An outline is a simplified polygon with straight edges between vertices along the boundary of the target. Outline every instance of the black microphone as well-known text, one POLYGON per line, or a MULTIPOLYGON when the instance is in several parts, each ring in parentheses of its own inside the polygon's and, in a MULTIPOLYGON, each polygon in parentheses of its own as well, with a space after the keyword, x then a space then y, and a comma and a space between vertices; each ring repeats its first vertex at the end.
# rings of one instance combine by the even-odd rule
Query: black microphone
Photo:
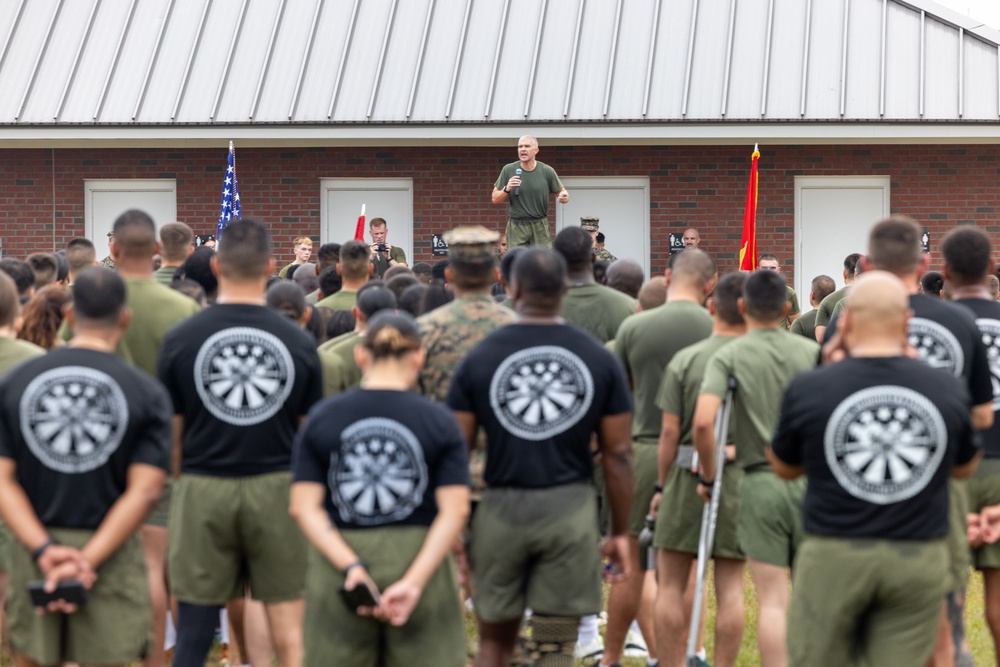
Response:
MULTIPOLYGON (((520 190, 520 185, 517 185, 514 189, 513 195, 518 196, 519 196, 520 190)), ((517 175, 520 179, 520 177, 522 173, 522 169, 519 168, 515 170, 516 177, 517 175)))

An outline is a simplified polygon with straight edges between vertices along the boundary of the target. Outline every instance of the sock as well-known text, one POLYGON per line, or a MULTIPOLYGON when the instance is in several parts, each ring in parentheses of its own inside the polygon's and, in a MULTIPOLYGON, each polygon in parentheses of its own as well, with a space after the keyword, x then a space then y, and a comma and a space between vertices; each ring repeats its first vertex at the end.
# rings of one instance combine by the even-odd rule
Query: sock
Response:
POLYGON ((659 667, 659 661, 657 660, 648 660, 647 663, 647 667, 659 667))
POLYGON ((698 651, 697 650, 697 655, 700 659, 705 660, 707 659, 707 653, 705 648, 703 648, 698 651))
POLYGON ((582 617, 579 624, 578 631, 577 642, 582 646, 586 646, 592 642, 599 633, 598 624, 598 619, 597 615, 588 615, 582 617))
POLYGON ((640 629, 636 620, 633 620, 630 626, 628 631, 633 632, 641 636, 642 634, 640 629))
POLYGON ((213 640, 218 615, 219 607, 211 605, 197 605, 178 602, 177 640, 172 664, 181 665, 202 665, 205 661, 213 640))

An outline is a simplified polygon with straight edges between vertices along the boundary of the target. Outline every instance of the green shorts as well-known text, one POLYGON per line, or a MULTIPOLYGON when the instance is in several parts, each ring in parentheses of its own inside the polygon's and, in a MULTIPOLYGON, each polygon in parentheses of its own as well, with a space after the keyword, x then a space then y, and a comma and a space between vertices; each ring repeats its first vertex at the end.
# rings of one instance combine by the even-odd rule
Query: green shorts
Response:
POLYGON ((968 580, 969 569, 972 564, 972 555, 968 544, 967 515, 969 508, 969 503, 966 489, 967 485, 966 480, 948 479, 949 498, 949 532, 947 538, 949 554, 951 587, 947 590, 956 591, 965 588, 968 580))
MULTIPOLYGON (((967 499, 968 503, 968 511, 977 512, 988 506, 1000 504, 1000 459, 983 458, 973 476, 965 481, 967 499)), ((1000 568, 1000 543, 986 544, 972 552, 973 565, 978 569, 1000 568)))
MULTIPOLYGON (((665 485, 658 512, 653 542, 654 547, 697 555, 703 511, 707 506, 697 494, 697 476, 688 470, 672 466, 665 485)), ((737 536, 737 526, 739 515, 739 484, 743 474, 742 470, 731 464, 724 467, 720 502, 712 553, 713 557, 743 560, 744 556, 739 547, 737 536)))
POLYGON ((7 572, 9 565, 9 553, 12 546, 16 540, 6 523, 0 520, 0 572, 7 572))
POLYGON ((487 488, 473 519, 469 552, 476 612, 483 621, 494 623, 520 618, 528 606, 537 614, 552 616, 579 616, 598 613, 601 606, 601 563, 595 493, 589 481, 541 489, 487 488))
POLYGON ((796 561, 788 619, 787 636, 790 667, 814 667, 818 665, 925 665, 934 647, 938 618, 948 585, 948 547, 944 539, 911 542, 870 539, 829 538, 809 535, 802 544, 796 561))
POLYGON ((552 248, 552 240, 548 217, 539 220, 531 221, 516 220, 511 218, 507 218, 506 235, 508 248, 525 245, 535 245, 548 248, 552 248))
POLYGON ((656 443, 650 443, 633 442, 634 480, 633 501, 629 517, 629 534, 637 538, 645 526, 645 518, 648 513, 658 475, 658 447, 656 443))
MULTIPOLYGON (((37 616, 27 591, 27 582, 44 578, 26 548, 18 542, 11 547, 8 591, 7 596, 10 642, 13 650, 40 665, 56 665, 62 662, 96 665, 126 664, 141 660, 147 655, 152 644, 152 616, 142 543, 135 533, 97 569, 98 578, 90 592, 88 603, 71 615, 49 613, 37 616)), ((83 547, 95 532, 87 530, 50 529, 49 534, 60 543, 79 548, 83 547)))
POLYGON ((230 478, 185 474, 175 483, 169 523, 168 567, 172 590, 178 600, 191 604, 220 605, 244 595, 245 584, 249 583, 253 598, 267 603, 298 599, 304 595, 306 560, 306 541, 298 526, 288 513, 291 472, 280 472, 254 476, 230 478))
MULTIPOLYGON (((310 549, 307 579, 307 603, 304 629, 305 665, 319 667, 331 665, 350 665, 354 667, 460 667, 466 663, 466 646, 463 615, 454 563, 450 555, 431 577, 407 623, 398 628, 356 614, 347 607, 338 592, 344 581, 344 575, 315 549, 310 549)), ((400 580, 422 546, 429 529, 418 526, 390 526, 386 527, 342 531, 342 535, 358 556, 367 563, 369 572, 380 591, 400 580)))
POLYGON ((168 476, 163 488, 162 493, 154 508, 146 518, 145 525, 166 528, 168 523, 170 503, 172 492, 173 479, 168 476))
POLYGON ((791 567, 803 534, 801 511, 806 486, 805 477, 790 482, 781 479, 768 470, 745 473, 740 485, 740 507, 737 533, 740 547, 746 558, 782 567, 791 567))

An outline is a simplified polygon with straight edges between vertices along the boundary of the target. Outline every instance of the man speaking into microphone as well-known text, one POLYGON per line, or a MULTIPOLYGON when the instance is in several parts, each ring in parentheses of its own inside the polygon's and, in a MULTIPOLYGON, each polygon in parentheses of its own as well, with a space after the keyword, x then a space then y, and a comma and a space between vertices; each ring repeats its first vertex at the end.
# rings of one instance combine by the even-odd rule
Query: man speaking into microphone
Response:
POLYGON ((518 160, 504 166, 494 186, 492 200, 493 204, 509 203, 506 233, 508 248, 524 245, 536 245, 552 248, 552 241, 547 215, 549 193, 556 193, 558 203, 566 204, 570 196, 552 167, 535 159, 539 150, 536 138, 527 134, 519 139, 517 148, 518 160))

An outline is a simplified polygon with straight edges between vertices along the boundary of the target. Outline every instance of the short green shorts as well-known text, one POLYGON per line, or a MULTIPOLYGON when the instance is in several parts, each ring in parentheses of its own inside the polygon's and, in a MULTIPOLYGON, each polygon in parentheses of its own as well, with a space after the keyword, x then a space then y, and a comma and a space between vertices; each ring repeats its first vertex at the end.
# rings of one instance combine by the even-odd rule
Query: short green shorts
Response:
POLYGON ((739 546, 747 558, 782 567, 791 567, 803 534, 801 513, 806 484, 804 477, 790 482, 781 479, 768 470, 745 473, 740 485, 740 504, 738 528, 739 546))
MULTIPOLYGON (((100 665, 127 664, 144 659, 152 644, 152 617, 142 544, 136 533, 130 538, 98 568, 98 578, 90 592, 87 604, 71 615, 49 613, 37 616, 27 591, 27 582, 43 578, 27 549, 18 542, 11 545, 7 600, 10 641, 13 650, 40 665, 56 665, 63 661, 81 664, 100 665), (60 646, 62 636, 65 642, 62 652, 60 646)), ((88 530, 49 529, 49 534, 60 543, 79 548, 83 547, 94 533, 88 530)))
MULTIPOLYGON (((969 512, 979 512, 987 506, 1000 504, 1000 459, 984 458, 980 463, 972 477, 965 481, 969 512)), ((974 566, 978 569, 1000 568, 1000 543, 986 544, 973 551, 972 556, 974 566)))
MULTIPOLYGON (((350 665, 354 667, 460 667, 467 662, 463 612, 458 590, 456 569, 450 555, 432 576, 408 622, 400 627, 393 627, 370 618, 359 616, 347 607, 338 592, 344 581, 344 575, 315 549, 310 549, 307 579, 307 601, 304 631, 305 665, 309 667, 326 667, 330 665, 350 665)), ((392 526, 386 527, 342 531, 342 536, 365 563, 380 592, 401 578, 417 554, 425 539, 427 528, 416 526, 392 526)))
POLYGON ((966 480, 950 479, 948 484, 949 492, 949 532, 947 538, 949 554, 951 586, 948 591, 957 591, 966 587, 969 573, 969 569, 972 564, 972 555, 968 544, 967 515, 970 507, 966 489, 967 485, 966 480))
POLYGON ((7 572, 9 565, 9 553, 11 546, 16 540, 6 523, 0 520, 0 572, 7 572))
POLYGON ((532 221, 521 221, 508 218, 506 229, 507 244, 509 248, 525 245, 535 245, 548 248, 552 248, 552 238, 548 218, 532 221))
POLYGON ((820 665, 925 665, 932 651, 937 634, 936 625, 948 584, 947 546, 944 539, 911 542, 868 539, 829 538, 810 535, 803 541, 796 561, 788 619, 787 636, 790 667, 814 667, 820 665))
POLYGON ((633 442, 633 469, 634 489, 633 502, 629 516, 629 534, 638 537, 645 525, 645 518, 649 511, 650 504, 654 493, 654 486, 658 478, 658 447, 656 443, 651 444, 637 442, 633 442))
POLYGON ((163 488, 162 494, 153 509, 147 517, 145 521, 145 525, 166 528, 168 523, 170 503, 172 492, 172 478, 168 476, 163 488))
POLYGON ((302 598, 304 593, 306 561, 306 541, 298 526, 288 513, 291 472, 280 472, 247 477, 231 478, 186 474, 175 482, 169 522, 168 568, 173 594, 182 602, 205 605, 220 605, 244 595, 245 584, 249 583, 252 597, 267 603, 302 598))
POLYGON ((601 565, 595 494, 591 481, 540 489, 487 488, 473 520, 469 551, 476 611, 482 620, 493 623, 521 618, 525 608, 530 607, 535 613, 550 616, 579 616, 598 613, 601 606, 601 565))
MULTIPOLYGON (((703 511, 707 506, 697 494, 697 476, 688 470, 672 466, 665 485, 658 512, 653 543, 656 548, 697 555, 703 511)), ((726 465, 724 469, 721 494, 712 554, 715 558, 744 559, 737 537, 737 526, 739 515, 739 484, 744 472, 734 465, 726 465)))

